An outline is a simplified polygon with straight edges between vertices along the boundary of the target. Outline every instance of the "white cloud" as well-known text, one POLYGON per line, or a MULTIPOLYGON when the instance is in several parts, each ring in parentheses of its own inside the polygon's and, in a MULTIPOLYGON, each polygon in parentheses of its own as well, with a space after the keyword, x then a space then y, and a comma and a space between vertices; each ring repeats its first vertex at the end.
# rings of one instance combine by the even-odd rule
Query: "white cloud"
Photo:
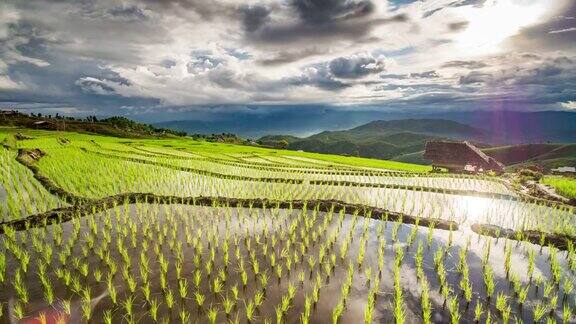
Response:
POLYGON ((576 101, 568 101, 566 102, 562 102, 561 105, 564 109, 572 110, 576 110, 576 101))
POLYGON ((569 28, 563 29, 550 31, 549 34, 555 34, 568 32, 572 32, 576 31, 576 27, 571 27, 573 28, 569 28))
POLYGON ((21 90, 26 88, 24 84, 15 82, 8 76, 4 75, 0 75, 0 90, 21 90))

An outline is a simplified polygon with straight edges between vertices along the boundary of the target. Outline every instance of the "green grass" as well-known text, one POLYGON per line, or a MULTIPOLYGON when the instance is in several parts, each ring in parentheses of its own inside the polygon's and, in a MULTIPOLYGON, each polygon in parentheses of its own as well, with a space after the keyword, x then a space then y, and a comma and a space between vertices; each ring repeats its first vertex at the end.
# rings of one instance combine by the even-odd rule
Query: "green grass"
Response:
POLYGON ((542 183, 543 183, 554 188, 557 193, 568 198, 575 199, 576 197, 576 178, 570 178, 559 176, 547 176, 542 179, 542 183))
POLYGON ((224 143, 215 143, 203 141, 198 141, 188 138, 166 139, 133 139, 119 138, 97 135, 92 135, 69 132, 65 132, 34 130, 11 127, 0 127, 0 138, 14 134, 19 132, 28 136, 34 137, 33 140, 22 141, 18 142, 19 147, 23 147, 32 148, 58 145, 57 141, 53 140, 61 137, 65 137, 72 141, 88 141, 93 140, 100 143, 117 144, 128 142, 144 146, 168 147, 174 149, 181 149, 193 153, 203 153, 210 154, 216 152, 220 154, 254 154, 264 156, 286 156, 301 157, 320 161, 357 167, 364 167, 390 170, 414 172, 427 172, 431 170, 431 166, 426 166, 415 164, 384 160, 379 160, 364 158, 294 151, 273 149, 224 143))

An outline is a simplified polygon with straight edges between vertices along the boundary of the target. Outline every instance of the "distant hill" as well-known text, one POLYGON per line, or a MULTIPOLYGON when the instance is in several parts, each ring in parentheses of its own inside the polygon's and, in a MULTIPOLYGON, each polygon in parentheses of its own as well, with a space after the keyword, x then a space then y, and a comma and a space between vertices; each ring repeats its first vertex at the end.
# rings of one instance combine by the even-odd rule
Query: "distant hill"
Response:
POLYGON ((528 112, 506 111, 473 111, 471 112, 453 112, 434 114, 430 115, 439 118, 453 120, 479 128, 483 129, 489 137, 485 137, 485 142, 502 145, 509 144, 554 143, 576 143, 576 112, 570 111, 550 111, 528 112))
MULTIPOLYGON (((396 110, 389 110, 385 106, 367 110, 358 107, 358 109, 341 109, 319 106, 289 106, 254 106, 249 109, 231 110, 224 113, 214 113, 208 116, 204 112, 196 115, 183 115, 172 121, 165 121, 154 125, 158 127, 175 129, 193 133, 234 133, 245 138, 258 138, 270 134, 283 134, 299 136, 308 136, 327 130, 347 130, 376 120, 383 121, 411 119, 429 120, 434 119, 448 120, 471 126, 482 131, 484 135, 480 142, 497 146, 538 143, 576 143, 576 111, 550 111, 528 112, 490 110, 415 112, 400 112, 396 110)), ((422 133, 414 129, 406 132, 422 133)), ((166 117, 158 115, 159 119, 166 117)))
POLYGON ((527 164, 538 164, 546 169, 550 169, 562 166, 576 166, 576 144, 530 144, 523 145, 499 147, 483 150, 488 154, 498 159, 507 165, 518 167, 527 164))
POLYGON ((288 149, 322 153, 327 153, 385 159, 392 159, 423 150, 425 143, 430 140, 439 139, 460 139, 481 138, 486 135, 482 130, 460 123, 448 120, 434 119, 406 119, 404 120, 374 121, 345 131, 326 131, 304 138, 300 138, 287 135, 274 135, 261 137, 257 142, 263 145, 275 147, 280 147, 280 141, 286 141, 288 149))

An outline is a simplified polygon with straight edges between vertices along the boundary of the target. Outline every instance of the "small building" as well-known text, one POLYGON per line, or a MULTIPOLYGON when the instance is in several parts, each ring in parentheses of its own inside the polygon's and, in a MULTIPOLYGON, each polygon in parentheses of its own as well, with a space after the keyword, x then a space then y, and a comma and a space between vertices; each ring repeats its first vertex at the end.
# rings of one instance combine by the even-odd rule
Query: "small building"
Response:
POLYGON ((575 176, 576 174, 576 167, 571 167, 563 166, 565 167, 560 167, 553 169, 551 169, 551 173, 553 174, 560 175, 566 175, 575 176))
POLYGON ((434 170, 438 170, 441 168, 445 168, 452 172, 468 172, 473 173, 491 171, 498 173, 504 173, 504 165, 500 162, 484 153, 474 145, 466 141, 462 142, 450 141, 430 141, 426 143, 424 157, 426 160, 431 160, 434 170))

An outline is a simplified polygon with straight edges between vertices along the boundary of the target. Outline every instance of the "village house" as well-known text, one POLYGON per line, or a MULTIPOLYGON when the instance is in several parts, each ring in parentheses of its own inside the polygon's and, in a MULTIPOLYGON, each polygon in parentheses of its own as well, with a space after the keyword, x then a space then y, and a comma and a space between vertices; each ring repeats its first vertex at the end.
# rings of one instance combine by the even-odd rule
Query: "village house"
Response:
POLYGON ((551 169, 551 173, 554 174, 559 175, 576 176, 576 167, 572 167, 564 166, 565 167, 560 167, 553 169, 551 169))

